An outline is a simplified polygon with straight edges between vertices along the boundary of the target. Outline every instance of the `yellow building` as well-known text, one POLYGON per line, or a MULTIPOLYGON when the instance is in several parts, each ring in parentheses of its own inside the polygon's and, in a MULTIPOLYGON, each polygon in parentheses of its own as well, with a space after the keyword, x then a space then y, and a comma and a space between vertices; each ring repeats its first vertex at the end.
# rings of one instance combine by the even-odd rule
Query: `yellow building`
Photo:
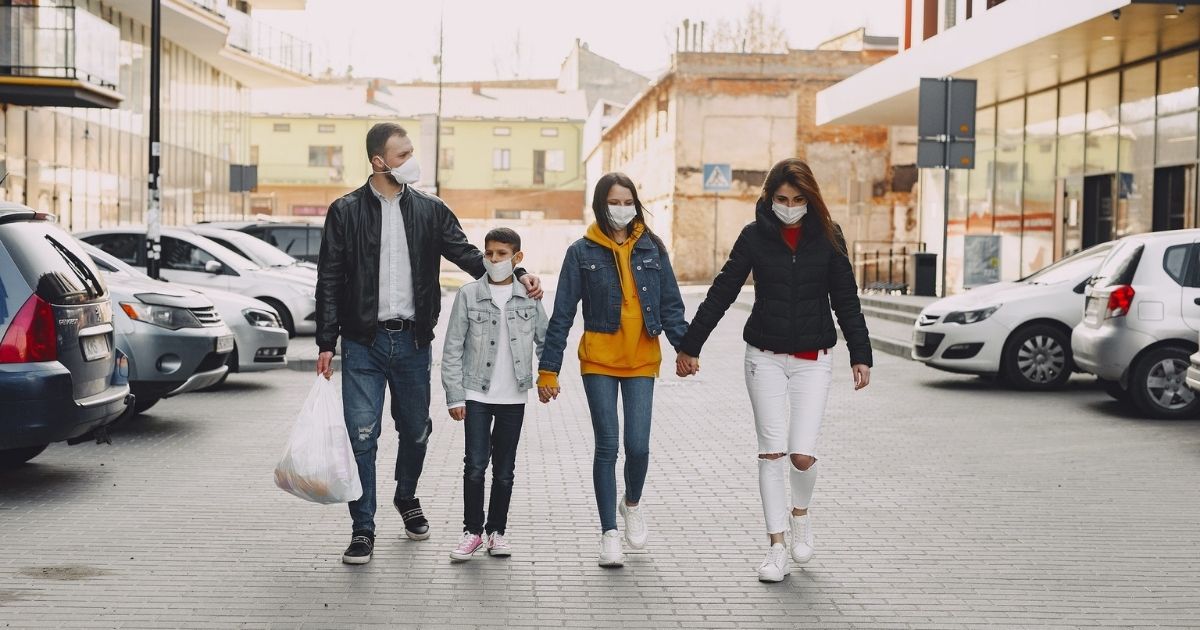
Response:
POLYGON ((254 92, 250 158, 258 167, 258 187, 253 198, 254 209, 260 213, 301 216, 321 215, 334 199, 361 185, 370 172, 365 146, 366 131, 376 122, 393 121, 407 128, 422 167, 423 180, 418 186, 440 195, 462 218, 494 219, 582 219, 585 183, 581 155, 582 129, 586 111, 585 93, 544 87, 449 86, 443 89, 440 151, 436 120, 438 93, 436 86, 391 84, 376 80, 362 80, 254 92))

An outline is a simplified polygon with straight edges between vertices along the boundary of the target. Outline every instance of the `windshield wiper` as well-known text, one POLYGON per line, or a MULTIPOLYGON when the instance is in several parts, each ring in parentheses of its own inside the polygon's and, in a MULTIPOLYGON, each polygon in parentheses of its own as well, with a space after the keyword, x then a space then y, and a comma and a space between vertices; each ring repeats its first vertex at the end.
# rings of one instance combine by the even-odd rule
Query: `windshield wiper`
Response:
POLYGON ((56 250, 72 270, 88 287, 89 294, 93 297, 98 297, 103 295, 103 288, 99 280, 91 271, 83 261, 67 248, 48 234, 44 237, 56 250))

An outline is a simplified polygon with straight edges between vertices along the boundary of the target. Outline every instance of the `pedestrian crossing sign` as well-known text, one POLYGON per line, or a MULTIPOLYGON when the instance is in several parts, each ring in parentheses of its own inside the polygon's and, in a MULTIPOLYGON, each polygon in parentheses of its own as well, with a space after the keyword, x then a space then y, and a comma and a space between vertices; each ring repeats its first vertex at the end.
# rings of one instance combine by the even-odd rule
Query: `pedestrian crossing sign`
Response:
POLYGON ((707 163, 703 165, 703 186, 705 191, 723 191, 731 189, 732 183, 732 173, 730 164, 724 163, 707 163))

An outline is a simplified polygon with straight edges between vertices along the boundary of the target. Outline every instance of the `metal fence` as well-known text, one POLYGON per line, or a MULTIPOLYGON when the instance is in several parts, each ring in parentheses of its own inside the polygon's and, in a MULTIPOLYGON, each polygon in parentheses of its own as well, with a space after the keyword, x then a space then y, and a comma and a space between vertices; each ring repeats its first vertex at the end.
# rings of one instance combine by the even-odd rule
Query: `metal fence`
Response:
POLYGON ((119 78, 119 57, 120 35, 119 29, 80 7, 58 6, 0 6, 0 76, 15 76, 76 79, 109 88, 116 88, 119 78))
POLYGON ((926 251, 926 243, 915 241, 910 242, 856 241, 851 252, 853 266, 860 291, 867 293, 910 294, 914 291, 910 278, 913 254, 926 251))

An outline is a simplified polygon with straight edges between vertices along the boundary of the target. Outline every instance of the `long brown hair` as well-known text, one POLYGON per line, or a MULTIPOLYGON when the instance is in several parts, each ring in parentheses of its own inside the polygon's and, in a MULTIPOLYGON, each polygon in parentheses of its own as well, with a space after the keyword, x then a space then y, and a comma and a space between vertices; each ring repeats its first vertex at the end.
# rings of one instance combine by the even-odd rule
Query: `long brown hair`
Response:
POLYGON ((773 203, 773 199, 779 188, 786 183, 801 191, 807 201, 808 211, 807 216, 816 220, 827 240, 842 254, 846 253, 844 242, 823 199, 817 182, 808 164, 797 158, 787 158, 775 164, 769 172, 764 182, 760 200, 768 204, 773 203))

